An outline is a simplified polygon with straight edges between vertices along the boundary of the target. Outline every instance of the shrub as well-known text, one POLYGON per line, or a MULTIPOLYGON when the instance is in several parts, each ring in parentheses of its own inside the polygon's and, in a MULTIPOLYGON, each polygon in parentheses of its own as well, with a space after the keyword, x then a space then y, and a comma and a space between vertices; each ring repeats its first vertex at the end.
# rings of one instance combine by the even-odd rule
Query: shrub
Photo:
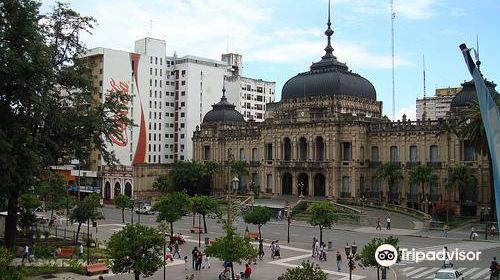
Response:
POLYGON ((438 220, 446 220, 446 209, 448 209, 448 218, 451 218, 455 216, 456 214, 455 210, 452 206, 440 203, 433 206, 431 213, 432 218, 438 220))

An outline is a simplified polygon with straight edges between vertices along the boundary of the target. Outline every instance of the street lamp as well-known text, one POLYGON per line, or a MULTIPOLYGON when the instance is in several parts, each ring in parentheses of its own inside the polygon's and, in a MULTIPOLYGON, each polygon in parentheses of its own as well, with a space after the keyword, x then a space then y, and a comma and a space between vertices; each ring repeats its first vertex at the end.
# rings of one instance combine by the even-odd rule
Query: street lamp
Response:
POLYGON ((298 183, 299 193, 300 191, 299 197, 302 198, 304 197, 303 193, 303 189, 304 185, 303 181, 301 181, 298 183))
POLYGON ((354 242, 350 247, 348 243, 347 243, 345 248, 345 252, 346 256, 349 261, 348 263, 349 269, 349 279, 351 280, 352 278, 352 270, 354 269, 355 265, 353 259, 355 257, 357 250, 357 246, 354 240, 354 242))
POLYGON ((229 187, 228 194, 228 198, 227 215, 227 219, 229 226, 231 223, 231 213, 232 207, 231 196, 233 191, 237 190, 239 183, 239 179, 236 177, 234 177, 231 181, 231 186, 229 187))

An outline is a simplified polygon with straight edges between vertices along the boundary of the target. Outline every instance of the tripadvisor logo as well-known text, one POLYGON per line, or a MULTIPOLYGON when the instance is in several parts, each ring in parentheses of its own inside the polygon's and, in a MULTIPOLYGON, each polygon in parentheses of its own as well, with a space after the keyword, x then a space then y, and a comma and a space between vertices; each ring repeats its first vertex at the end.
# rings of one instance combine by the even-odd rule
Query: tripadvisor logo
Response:
POLYGON ((375 258, 377 262, 380 266, 387 267, 391 266, 395 264, 398 258, 398 252, 395 247, 389 244, 382 244, 376 249, 375 254, 375 258))

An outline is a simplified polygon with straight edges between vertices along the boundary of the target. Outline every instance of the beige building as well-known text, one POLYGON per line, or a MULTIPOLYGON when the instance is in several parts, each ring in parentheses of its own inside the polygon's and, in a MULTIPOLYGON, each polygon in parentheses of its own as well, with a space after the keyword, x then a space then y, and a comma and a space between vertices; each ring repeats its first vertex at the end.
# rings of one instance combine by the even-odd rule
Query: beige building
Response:
MULTIPOLYGON (((480 207, 488 204, 490 197, 489 165, 486 156, 477 153, 464 141, 445 131, 443 120, 412 121, 406 120, 392 122, 382 116, 382 102, 376 100, 376 91, 368 80, 352 72, 334 56, 330 40, 332 33, 329 19, 327 32, 328 44, 321 60, 311 65, 310 70, 292 77, 283 87, 281 101, 268 106, 265 121, 260 123, 246 121, 225 96, 206 114, 200 127, 193 133, 193 160, 209 160, 217 162, 221 169, 214 179, 214 192, 226 192, 231 180, 230 169, 232 162, 239 160, 249 162, 251 175, 240 177, 240 192, 251 190, 275 195, 312 196, 339 199, 365 199, 398 204, 419 209, 430 209, 438 203, 451 203, 465 215, 475 215, 480 207), (471 186, 461 193, 457 191, 446 191, 448 168, 458 164, 465 164, 473 167, 478 181, 478 186, 471 186), (422 194, 420 186, 409 184, 409 171, 414 165, 432 165, 439 179, 422 194), (404 177, 396 183, 393 189, 389 189, 386 182, 379 180, 376 175, 377 166, 390 160, 401 167, 404 177)), ((462 100, 463 94, 458 94, 457 99, 462 100)))
POLYGON ((448 118, 451 106, 452 99, 463 89, 460 87, 455 87, 453 88, 439 88, 435 90, 435 96, 419 99, 416 100, 416 115, 417 119, 421 120, 425 119, 436 120, 441 119, 448 118), (425 118, 423 117, 425 112, 425 118))

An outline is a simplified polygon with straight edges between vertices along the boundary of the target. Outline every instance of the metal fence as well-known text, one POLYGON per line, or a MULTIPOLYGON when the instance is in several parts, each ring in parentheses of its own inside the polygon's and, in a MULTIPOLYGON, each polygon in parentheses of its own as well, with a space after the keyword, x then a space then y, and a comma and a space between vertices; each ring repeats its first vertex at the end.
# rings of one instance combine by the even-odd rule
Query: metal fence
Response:
POLYGON ((53 237, 60 238, 66 240, 78 240, 82 241, 83 239, 87 237, 85 232, 80 231, 78 235, 78 239, 76 238, 77 234, 77 232, 76 231, 64 228, 59 228, 55 226, 37 225, 31 228, 32 230, 36 232, 40 232, 46 238, 51 236, 53 237))

